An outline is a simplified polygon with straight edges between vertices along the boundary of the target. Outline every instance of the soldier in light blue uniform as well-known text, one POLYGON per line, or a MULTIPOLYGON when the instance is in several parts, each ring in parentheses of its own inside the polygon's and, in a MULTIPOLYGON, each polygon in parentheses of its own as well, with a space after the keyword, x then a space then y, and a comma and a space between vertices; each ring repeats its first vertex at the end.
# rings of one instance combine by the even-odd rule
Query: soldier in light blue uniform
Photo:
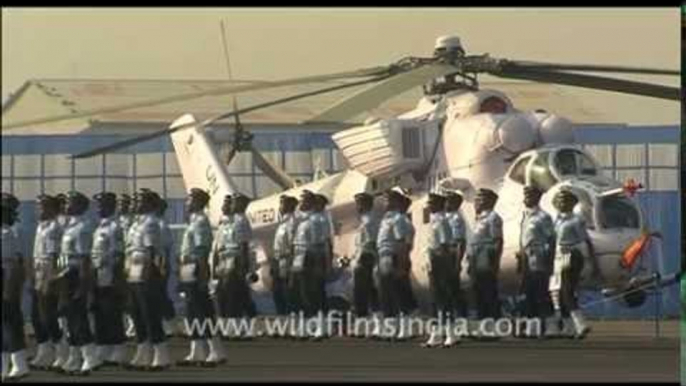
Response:
POLYGON ((125 298, 115 278, 121 274, 116 272, 123 266, 124 252, 124 239, 122 229, 117 221, 115 213, 116 205, 116 194, 109 192, 102 192, 93 197, 97 204, 97 209, 100 221, 93 235, 92 260, 95 278, 95 287, 93 311, 95 323, 95 341, 98 346, 98 358, 105 363, 116 365, 124 365, 126 357, 126 351, 125 347, 126 339, 123 321, 123 305, 125 298))
MULTIPOLYGON (((223 208, 225 218, 220 225, 215 242, 213 257, 213 277, 219 280, 217 288, 217 307, 221 316, 227 318, 250 318, 255 316, 255 307, 252 301, 249 283, 253 281, 255 268, 251 259, 250 242, 252 238, 252 229, 245 212, 250 201, 248 197, 241 194, 225 197, 223 208)), ((249 338, 249 336, 242 336, 238 338, 249 338)))
POLYGON ((62 370, 68 374, 87 374, 94 370, 102 364, 97 355, 93 334, 90 327, 88 312, 88 299, 92 294, 93 279, 91 254, 92 240, 92 226, 87 221, 85 215, 90 203, 88 198, 79 192, 72 191, 67 194, 66 211, 68 218, 61 241, 60 255, 57 266, 60 278, 66 288, 66 299, 65 310, 69 335, 70 355, 62 370))
MULTIPOLYGON (((289 298, 292 303, 294 311, 303 313, 306 318, 315 316, 319 303, 319 284, 317 278, 323 271, 323 256, 314 256, 314 245, 321 238, 316 234, 322 230, 317 228, 317 222, 314 218, 313 208, 315 199, 313 192, 305 190, 301 196, 299 211, 297 215, 297 223, 293 245, 294 252, 289 279, 289 298)), ((302 330, 295 334, 303 338, 302 330)))
MULTIPOLYGON (((135 222, 135 215, 132 210, 134 204, 131 196, 127 194, 121 194, 117 203, 117 218, 124 237, 124 241, 125 247, 128 243, 128 237, 131 229, 135 222)), ((131 304, 127 301, 124 308, 124 315, 127 337, 135 337, 135 328, 131 314, 131 304)), ((122 278, 116 278, 119 280, 122 278)))
MULTIPOLYGON (((589 256, 594 260, 594 252, 583 217, 572 212, 579 199, 569 189, 562 189, 554 197, 553 204, 559 212, 555 220, 556 246, 553 275, 550 280, 550 287, 553 304, 555 308, 556 318, 563 318, 564 331, 577 338, 583 338, 591 329, 586 325, 577 301, 577 288, 584 265, 585 256, 589 256)), ((599 270, 594 266, 597 275, 599 270)))
POLYGON ((1 237, 2 257, 2 281, 3 285, 2 292, 2 381, 19 379, 29 374, 29 368, 26 361, 24 324, 21 310, 22 292, 24 281, 24 259, 20 250, 20 236, 13 227, 18 217, 17 210, 20 202, 13 195, 6 193, 2 193, 1 201, 2 221, 1 237))
POLYGON ((160 291, 160 296, 163 300, 163 325, 166 336, 173 335, 173 327, 172 323, 175 317, 175 309, 172 294, 176 292, 171 290, 171 288, 176 288, 177 283, 175 279, 178 270, 177 263, 174 253, 173 237, 171 229, 165 219, 165 215, 168 205, 164 199, 158 196, 157 209, 157 214, 160 224, 162 252, 164 265, 162 272, 160 291))
POLYGON ((362 192, 355 195, 356 208, 359 215, 360 223, 355 238, 354 273, 354 308, 357 317, 368 317, 375 293, 373 273, 373 270, 378 258, 378 253, 376 245, 379 228, 379 220, 373 212, 374 197, 366 192, 362 192))
MULTIPOLYGON (((518 259, 518 270, 522 275, 522 285, 525 296, 525 315, 529 318, 542 318, 549 314, 552 306, 548 290, 549 278, 552 273, 555 244, 555 235, 553 222, 549 214, 540 208, 539 204, 543 191, 533 186, 524 186, 524 201, 525 209, 522 215, 518 259)), ((530 331, 524 334, 534 333, 530 331)))
POLYGON ((54 366, 61 367, 67 359, 68 347, 63 338, 63 334, 58 321, 58 299, 54 279, 62 233, 62 229, 57 220, 59 209, 59 202, 54 196, 42 195, 37 198, 37 205, 39 221, 35 236, 33 252, 33 263, 32 314, 31 318, 37 345, 37 352, 30 364, 32 368, 45 369, 54 366))
POLYGON ((283 195, 280 198, 280 212, 281 218, 275 234, 273 249, 274 256, 270 263, 270 272, 273 284, 272 288, 273 296, 276 307, 277 314, 282 315, 287 315, 291 310, 291 305, 288 299, 287 281, 293 257, 293 239, 295 236, 295 231, 296 221, 294 212, 299 201, 294 197, 283 195))
POLYGON ((459 212, 463 199, 462 195, 458 192, 449 190, 446 194, 446 214, 451 230, 451 254, 454 258, 453 271, 451 282, 453 298, 453 303, 455 307, 454 314, 463 317, 467 317, 467 303, 461 287, 461 270, 463 259, 466 249, 466 229, 464 220, 459 212))
POLYGON ((472 236, 468 243, 466 254, 469 262, 469 271, 472 281, 476 300, 478 319, 500 317, 500 303, 498 293, 498 276, 503 245, 503 225, 501 217, 493 210, 498 198, 496 193, 488 189, 479 189, 475 200, 476 220, 472 236))
POLYGON ((158 219, 155 214, 157 209, 157 200, 153 191, 142 189, 137 194, 134 200, 134 210, 137 219, 128 232, 125 265, 126 279, 129 285, 132 303, 132 315, 136 332, 137 348, 133 360, 125 367, 136 370, 163 370, 171 365, 168 348, 162 326, 162 300, 159 295, 160 282, 161 278, 159 270, 162 259, 161 233, 158 219))
MULTIPOLYGON (((322 194, 315 194, 312 219, 315 221, 315 242, 312 255, 314 259, 322 259, 322 264, 314 263, 313 266, 317 267, 321 266, 321 271, 318 269, 314 271, 315 275, 314 277, 317 282, 318 293, 317 298, 317 312, 328 312, 328 306, 326 286, 327 277, 331 276, 333 265, 333 225, 329 214, 326 208, 329 202, 326 196, 322 194)), ((319 335, 326 334, 322 329, 321 334, 316 334, 315 339, 319 339, 319 335)))
MULTIPOLYGON (((180 288, 184 295, 185 300, 186 318, 188 324, 201 323, 207 319, 214 319, 215 314, 213 305, 210 298, 208 285, 210 278, 209 256, 212 246, 213 239, 210 223, 205 211, 210 199, 209 194, 201 189, 192 188, 187 198, 186 205, 186 210, 189 214, 188 225, 184 233, 182 241, 179 264, 180 276, 180 288)), ((214 363, 208 362, 208 341, 211 337, 210 331, 201 334, 195 329, 191 337, 190 352, 179 364, 183 366, 194 365, 213 365, 214 363)))
POLYGON ((451 346, 457 342, 457 337, 453 332, 450 324, 454 308, 453 301, 453 289, 450 282, 453 276, 455 260, 451 253, 450 247, 452 239, 450 225, 444 211, 445 197, 435 193, 429 193, 428 202, 430 213, 430 226, 425 253, 428 257, 429 265, 429 278, 435 316, 446 321, 447 325, 445 331, 441 331, 437 326, 433 326, 428 340, 423 346, 428 347, 436 347, 441 345, 451 346))
MULTIPOLYGON (((379 257, 375 272, 376 280, 378 284, 381 313, 385 319, 393 319, 397 317, 400 309, 400 287, 398 278, 403 276, 405 271, 401 259, 408 255, 411 248, 413 232, 407 225, 402 208, 405 200, 403 195, 393 190, 389 190, 385 194, 387 203, 385 213, 381 221, 377 238, 377 245, 379 257)), ((375 338, 384 335, 380 329, 380 323, 377 323, 373 334, 375 338)), ((393 324, 393 320, 386 320, 383 325, 393 324)))

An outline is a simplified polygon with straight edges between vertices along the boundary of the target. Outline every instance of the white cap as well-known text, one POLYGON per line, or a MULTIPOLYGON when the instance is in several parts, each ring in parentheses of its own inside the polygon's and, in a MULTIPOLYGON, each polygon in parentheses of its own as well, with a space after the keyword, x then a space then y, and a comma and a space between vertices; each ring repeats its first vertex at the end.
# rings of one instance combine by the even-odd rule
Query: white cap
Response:
POLYGON ((456 48, 463 49, 461 44, 460 37, 453 35, 444 35, 446 36, 441 36, 436 39, 435 45, 434 49, 438 49, 442 48, 449 49, 456 48))

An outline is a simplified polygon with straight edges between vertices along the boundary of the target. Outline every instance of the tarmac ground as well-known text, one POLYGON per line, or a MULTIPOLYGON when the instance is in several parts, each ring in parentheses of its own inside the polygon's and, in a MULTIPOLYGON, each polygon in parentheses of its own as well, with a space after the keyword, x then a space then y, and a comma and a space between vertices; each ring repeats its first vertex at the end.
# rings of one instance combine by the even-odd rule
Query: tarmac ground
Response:
MULTIPOLYGON (((481 341, 465 338, 459 345, 449 348, 424 348, 420 345, 425 338, 416 338, 410 341, 397 342, 377 341, 347 337, 334 337, 318 342, 261 337, 250 341, 225 341, 224 346, 228 355, 228 362, 215 368, 187 367, 176 366, 162 372, 143 372, 106 367, 83 377, 67 376, 47 371, 34 371, 21 382, 231 382, 243 381, 264 382, 364 381, 426 382, 468 382, 493 381, 518 382, 678 382, 680 361, 679 323, 675 320, 660 321, 658 337, 654 321, 590 321, 593 331, 583 340, 563 339, 537 340, 508 337, 495 341, 481 341)), ((188 353, 187 339, 175 337, 169 341, 173 360, 180 360, 188 353)), ((133 356, 134 343, 128 343, 133 356)))

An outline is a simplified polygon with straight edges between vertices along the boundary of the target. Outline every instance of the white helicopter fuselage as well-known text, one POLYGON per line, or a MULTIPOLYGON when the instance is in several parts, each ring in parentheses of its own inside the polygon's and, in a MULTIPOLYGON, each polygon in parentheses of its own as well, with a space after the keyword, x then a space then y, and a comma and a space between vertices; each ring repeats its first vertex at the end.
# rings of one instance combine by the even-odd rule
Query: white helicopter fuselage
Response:
MULTIPOLYGON (((465 197, 461 210, 469 237, 474 225, 474 193, 480 188, 489 188, 498 193, 500 198, 495 209, 503 219, 505 238, 500 270, 501 295, 516 294, 518 279, 515 254, 519 249, 519 227, 523 208, 522 187, 524 183, 537 183, 536 155, 542 151, 549 158, 562 151, 577 151, 590 159, 598 175, 596 163, 589 155, 573 147, 572 125, 567 120, 545 112, 522 112, 515 110, 508 98, 498 91, 482 90, 475 92, 458 92, 446 95, 436 101, 424 97, 415 109, 392 120, 370 122, 364 126, 334 134, 334 140, 351 166, 348 170, 252 202, 247 211, 252 225, 260 279, 253 287, 259 313, 271 313, 274 309, 270 294, 271 280, 266 262, 271 253, 274 234, 279 220, 278 210, 281 193, 297 197, 305 189, 325 194, 331 203, 328 208, 334 227, 334 254, 338 257, 352 257, 354 253, 354 236, 359 223, 353 196, 362 191, 377 194, 388 188, 399 186, 408 191, 413 202, 409 211, 417 233, 411 256, 413 289, 422 309, 428 312, 430 303, 427 254, 425 254, 428 219, 426 207, 428 191, 440 188, 459 189, 465 197), (527 161, 521 182, 510 178, 510 169, 521 161, 527 161), (419 143, 420 149, 407 150, 407 139, 419 143)), ((216 146, 203 130, 195 128, 180 130, 171 134, 186 188, 197 187, 210 191, 209 217, 215 226, 220 218, 223 196, 237 191, 219 157, 216 146)), ((606 231, 594 225, 591 234, 597 252, 604 255, 600 263, 606 282, 600 285, 613 286, 627 279, 629 273, 618 265, 622 251, 639 236, 641 224, 640 213, 635 227, 606 231)), ((609 188, 616 188, 622 184, 584 180, 577 174, 561 175, 552 167, 553 180, 542 200, 542 206, 554 217, 555 213, 550 203, 552 195, 565 184, 590 193, 592 205, 598 206, 601 199, 597 197, 609 188)), ((348 301, 352 299, 352 267, 342 267, 335 279, 327 285, 328 296, 337 296, 348 301)), ((170 128, 193 121, 193 117, 187 114, 175 121, 170 128)), ((469 287, 469 279, 463 266, 463 283, 469 287)))

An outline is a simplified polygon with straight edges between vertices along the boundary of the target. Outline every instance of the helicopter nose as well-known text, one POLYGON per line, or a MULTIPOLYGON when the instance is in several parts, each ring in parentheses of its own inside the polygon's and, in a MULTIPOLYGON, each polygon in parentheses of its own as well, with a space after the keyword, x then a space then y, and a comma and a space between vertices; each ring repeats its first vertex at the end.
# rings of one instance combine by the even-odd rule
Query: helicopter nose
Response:
POLYGON ((613 231, 589 232, 595 255, 596 262, 601 274, 600 278, 591 275, 594 262, 589 260, 585 265, 584 274, 582 274, 582 283, 589 287, 613 287, 626 285, 631 279, 639 267, 640 256, 644 253, 647 246, 647 242, 643 235, 637 231, 625 230, 623 231, 613 231), (601 278, 602 282, 595 280, 601 278))

